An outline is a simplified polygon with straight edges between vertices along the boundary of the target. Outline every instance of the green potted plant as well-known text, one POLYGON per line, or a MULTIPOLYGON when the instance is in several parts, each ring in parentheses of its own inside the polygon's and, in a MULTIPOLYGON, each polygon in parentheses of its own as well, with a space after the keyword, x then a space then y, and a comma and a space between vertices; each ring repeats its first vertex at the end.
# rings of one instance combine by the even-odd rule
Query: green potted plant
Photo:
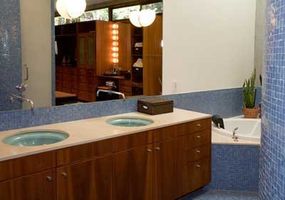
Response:
POLYGON ((246 79, 243 85, 243 111, 242 109, 245 118, 257 118, 259 114, 259 107, 255 107, 256 95, 256 89, 255 85, 256 77, 256 70, 255 68, 249 79, 246 79))

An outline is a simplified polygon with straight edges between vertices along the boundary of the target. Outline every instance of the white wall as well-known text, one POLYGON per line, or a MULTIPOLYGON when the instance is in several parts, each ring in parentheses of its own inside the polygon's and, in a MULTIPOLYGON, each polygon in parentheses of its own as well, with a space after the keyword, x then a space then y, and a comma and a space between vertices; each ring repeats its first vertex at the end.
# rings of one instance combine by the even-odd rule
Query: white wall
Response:
POLYGON ((266 0, 257 0, 256 3, 256 22, 255 41, 255 64, 257 76, 257 81, 256 79, 257 84, 260 84, 259 77, 260 73, 261 75, 263 70, 264 65, 264 61, 265 39, 265 31, 266 7, 266 0))
MULTIPOLYGON (((52 95, 52 83, 51 74, 52 70, 51 55, 51 39, 52 41, 51 32, 51 0, 20 0, 21 22, 21 35, 22 57, 22 65, 27 64, 29 71, 29 80, 27 81, 28 87, 25 93, 26 97, 31 99, 35 102, 35 107, 42 107, 51 106, 52 95)), ((25 77, 25 69, 23 69, 23 77, 25 77)), ((25 104, 22 106, 26 107, 29 106, 25 104)))
POLYGON ((209 90, 240 87, 245 79, 249 76, 253 69, 254 65, 255 18, 256 0, 180 0, 176 1, 172 0, 164 0, 164 40, 163 71, 163 94, 167 94, 209 90))

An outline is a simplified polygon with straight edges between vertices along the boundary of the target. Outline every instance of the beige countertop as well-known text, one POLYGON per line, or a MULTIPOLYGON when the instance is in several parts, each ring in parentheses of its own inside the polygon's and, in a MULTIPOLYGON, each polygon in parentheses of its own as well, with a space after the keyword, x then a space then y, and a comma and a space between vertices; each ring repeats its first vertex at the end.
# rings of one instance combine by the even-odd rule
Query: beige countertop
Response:
POLYGON ((164 127, 192 121, 211 117, 210 115, 196 112, 179 109, 174 109, 174 112, 165 114, 158 115, 154 115, 154 116, 136 112, 102 117, 61 123, 40 126, 21 129, 18 129, 0 132, 0 161, 8 160, 34 154, 63 148, 78 145, 102 140, 130 134, 145 131, 164 127), (57 130, 67 132, 70 136, 65 140, 54 144, 31 147, 20 147, 8 145, 3 143, 2 141, 5 137, 10 136, 22 131, 28 131, 31 130, 57 130), (145 118, 150 119, 154 121, 154 123, 147 126, 141 127, 122 127, 110 125, 106 123, 106 120, 116 117, 126 117, 129 116, 145 118))

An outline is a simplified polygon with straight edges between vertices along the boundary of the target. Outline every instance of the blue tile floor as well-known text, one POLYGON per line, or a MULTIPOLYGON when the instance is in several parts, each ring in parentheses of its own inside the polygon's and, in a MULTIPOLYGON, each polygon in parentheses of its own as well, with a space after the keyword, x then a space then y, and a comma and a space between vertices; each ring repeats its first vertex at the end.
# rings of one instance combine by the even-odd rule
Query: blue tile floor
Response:
POLYGON ((179 200, 258 200, 258 196, 257 192, 252 192, 234 191, 228 191, 210 190, 200 190, 182 198, 179 200))

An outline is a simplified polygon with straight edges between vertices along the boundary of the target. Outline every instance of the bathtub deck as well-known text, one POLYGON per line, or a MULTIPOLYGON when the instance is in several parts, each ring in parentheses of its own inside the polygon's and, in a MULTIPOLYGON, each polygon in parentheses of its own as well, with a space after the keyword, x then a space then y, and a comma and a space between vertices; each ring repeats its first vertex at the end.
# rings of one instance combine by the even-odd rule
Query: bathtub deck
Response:
POLYGON ((238 142, 236 142, 230 137, 222 135, 218 133, 214 130, 212 130, 212 144, 222 144, 229 145, 227 144, 232 145, 249 145, 258 146, 260 145, 260 141, 250 141, 242 139, 238 139, 238 142))
POLYGON ((209 190, 201 190, 196 192, 181 199, 179 200, 258 200, 258 194, 255 192, 234 191, 227 191, 209 190))

